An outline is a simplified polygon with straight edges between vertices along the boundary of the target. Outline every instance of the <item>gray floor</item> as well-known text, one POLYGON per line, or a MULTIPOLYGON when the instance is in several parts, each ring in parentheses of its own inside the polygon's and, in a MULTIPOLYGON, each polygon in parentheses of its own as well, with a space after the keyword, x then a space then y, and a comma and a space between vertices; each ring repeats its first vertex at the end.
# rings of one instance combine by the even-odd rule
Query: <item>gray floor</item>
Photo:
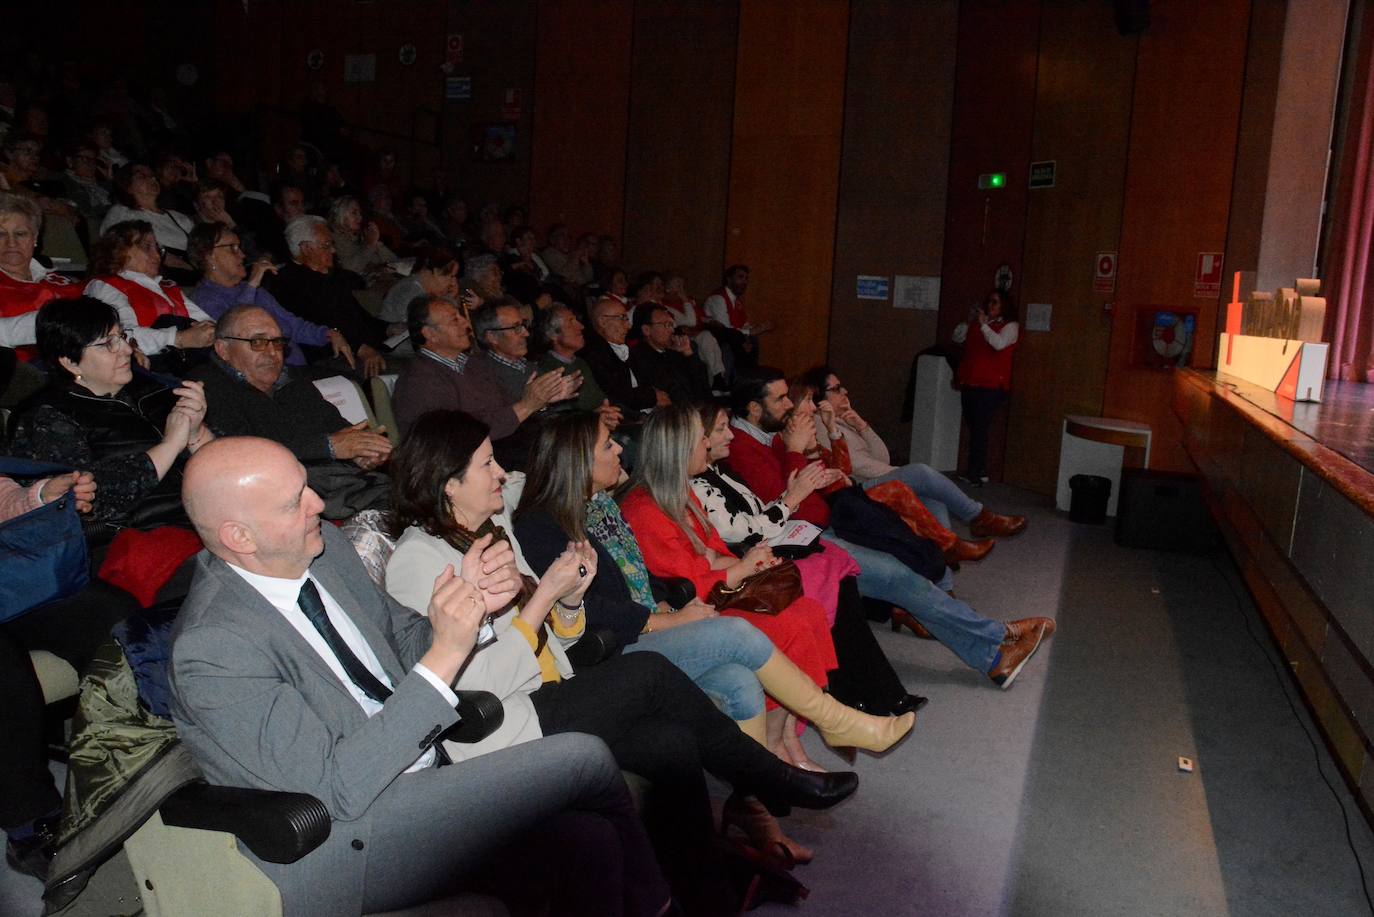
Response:
MULTIPOLYGON (((880 629, 878 637, 910 689, 932 698, 910 739, 884 758, 860 757, 860 793, 832 813, 798 813, 785 821, 789 832, 818 851, 815 863, 796 871, 812 892, 799 910, 767 905, 757 914, 852 915, 1290 915, 1347 917, 1367 912, 1337 805, 1318 776, 1316 757, 1288 703, 1268 660, 1274 652, 1247 602, 1242 612, 1222 576, 1235 576, 1228 561, 1117 548, 1109 528, 1072 525, 1038 497, 994 486, 984 492, 994 508, 1029 513, 1031 528, 958 574, 958 595, 994 618, 1054 615, 1061 630, 1029 665, 1011 691, 999 692, 937 645, 880 629), (1193 775, 1177 772, 1180 754, 1196 760, 1193 775)), ((37 883, 0 870, 0 915, 40 914, 37 883)), ((1320 765, 1343 796, 1359 854, 1374 874, 1374 837, 1350 800, 1323 747, 1320 765)), ((808 748, 817 762, 838 768, 842 763, 808 734, 808 748)))

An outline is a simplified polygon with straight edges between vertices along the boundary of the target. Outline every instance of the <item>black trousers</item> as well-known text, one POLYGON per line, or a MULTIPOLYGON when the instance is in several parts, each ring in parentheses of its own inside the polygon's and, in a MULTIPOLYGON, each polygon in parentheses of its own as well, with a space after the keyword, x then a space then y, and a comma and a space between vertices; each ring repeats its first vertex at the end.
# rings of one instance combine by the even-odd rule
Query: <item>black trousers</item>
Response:
POLYGON ((987 476, 988 437, 993 417, 1008 398, 1008 392, 1000 389, 964 388, 961 392, 961 402, 964 422, 968 425, 969 435, 967 474, 970 479, 976 480, 987 476))
POLYGON ((740 731, 684 673, 658 654, 646 651, 612 657, 599 665, 580 670, 575 678, 543 686, 530 695, 545 735, 579 731, 604 739, 622 768, 644 777, 654 784, 642 815, 675 895, 691 914, 731 913, 735 898, 718 848, 712 843, 713 823, 703 768, 745 793, 774 779, 786 766, 766 749, 740 731))
POLYGON ((44 700, 28 654, 30 650, 46 650, 68 661, 81 674, 98 648, 110 638, 111 627, 139 608, 131 595, 95 579, 83 591, 69 598, 31 611, 0 626, 0 737, 0 828, 12 829, 59 807, 62 798, 48 770, 44 736, 44 700))
POLYGON ((855 706, 875 715, 890 714, 891 706, 903 697, 907 691, 876 639, 869 623, 864 602, 854 577, 847 577, 842 580, 839 592, 836 618, 831 631, 839 668, 829 673, 829 690, 834 697, 847 705, 855 706))

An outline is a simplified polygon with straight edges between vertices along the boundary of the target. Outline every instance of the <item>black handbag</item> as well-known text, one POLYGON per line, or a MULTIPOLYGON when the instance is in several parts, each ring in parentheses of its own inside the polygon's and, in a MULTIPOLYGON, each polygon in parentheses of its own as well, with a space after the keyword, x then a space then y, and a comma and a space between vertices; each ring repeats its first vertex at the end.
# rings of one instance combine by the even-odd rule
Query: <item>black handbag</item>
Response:
POLYGON ((946 564, 941 549, 932 541, 915 534, 894 510, 868 497, 861 486, 855 485, 830 494, 831 527, 840 538, 859 546, 893 555, 917 573, 933 582, 937 582, 945 576, 946 564))

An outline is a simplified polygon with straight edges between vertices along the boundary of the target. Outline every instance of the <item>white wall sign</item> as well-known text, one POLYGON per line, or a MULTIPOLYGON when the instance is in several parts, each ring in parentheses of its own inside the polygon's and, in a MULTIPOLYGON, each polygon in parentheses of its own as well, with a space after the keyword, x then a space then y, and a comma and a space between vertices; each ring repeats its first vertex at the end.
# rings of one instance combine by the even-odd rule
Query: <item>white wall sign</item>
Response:
POLYGON ((1029 331, 1051 331, 1051 325, 1052 305, 1047 303, 1028 303, 1027 307, 1025 327, 1029 331))
POLYGON ((928 311, 938 311, 941 277, 934 276, 896 275, 894 279, 894 308, 928 311))

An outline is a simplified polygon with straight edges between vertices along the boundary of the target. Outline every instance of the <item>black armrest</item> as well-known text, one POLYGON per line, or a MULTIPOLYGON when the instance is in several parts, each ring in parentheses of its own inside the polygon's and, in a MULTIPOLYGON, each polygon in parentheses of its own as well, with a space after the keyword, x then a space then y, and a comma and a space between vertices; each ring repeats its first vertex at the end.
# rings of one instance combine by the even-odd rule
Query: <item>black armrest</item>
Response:
POLYGON ((696 597, 696 589, 691 580, 684 578, 661 579, 650 575, 650 582, 651 591, 655 601, 661 601, 665 602, 674 609, 680 609, 696 597))
POLYGON ((235 835, 259 858, 268 862, 286 864, 295 862, 320 845, 330 834, 331 821, 323 802, 310 795, 245 788, 214 786, 203 783, 193 783, 182 788, 163 801, 160 811, 164 823, 170 826, 227 832, 235 835))
POLYGON ((491 692, 478 690, 461 690, 456 692, 459 702, 457 711, 461 720, 442 735, 443 740, 464 744, 480 742, 501 726, 504 720, 504 708, 499 698, 491 692))
POLYGON ((566 650, 566 655, 575 668, 580 668, 597 665, 614 655, 621 649, 620 643, 613 631, 606 629, 585 632, 579 640, 566 650))

